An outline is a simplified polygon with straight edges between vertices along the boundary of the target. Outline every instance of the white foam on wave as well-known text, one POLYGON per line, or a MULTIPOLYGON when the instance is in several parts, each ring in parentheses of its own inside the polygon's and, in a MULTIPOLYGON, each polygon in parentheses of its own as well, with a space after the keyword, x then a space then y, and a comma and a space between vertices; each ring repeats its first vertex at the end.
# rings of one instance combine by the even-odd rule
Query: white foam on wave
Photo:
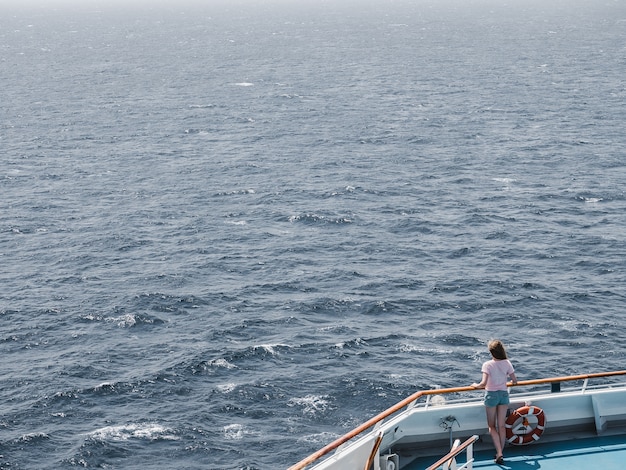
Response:
POLYGON ((193 104, 188 106, 189 109, 202 109, 213 108, 217 106, 213 104, 193 104))
POLYGON ((303 397, 296 397, 289 400, 288 406, 299 406, 303 408, 303 413, 307 415, 314 415, 327 409, 329 405, 328 395, 307 395, 303 397))
POLYGON ((254 86, 254 84, 249 82, 239 82, 234 84, 235 86, 248 87, 254 86))
POLYGON ((122 328, 131 327, 135 325, 136 325, 137 321, 135 316, 131 314, 127 314, 117 317, 108 318, 107 321, 111 321, 117 323, 118 326, 122 328))
POLYGON ((207 362, 207 365, 211 367, 220 367, 228 369, 233 369, 237 368, 237 366, 229 362, 225 359, 224 358, 220 358, 218 359, 214 359, 210 361, 207 362))
POLYGON ((260 349, 272 355, 279 355, 278 350, 277 352, 275 348, 280 347, 287 347, 289 346, 285 344, 281 344, 277 343, 278 344, 266 344, 254 346, 255 351, 260 349))
POLYGON ((38 432, 36 433, 30 433, 23 435, 19 438, 19 441, 24 442, 29 442, 37 440, 45 439, 49 439, 51 437, 47 434, 42 432, 38 432))
POLYGON ((338 342, 340 343, 335 343, 334 347, 338 349, 343 349, 350 345, 350 346, 354 346, 367 345, 367 342, 361 338, 356 338, 356 339, 348 341, 338 342))
POLYGON ((320 327, 316 328, 315 331, 321 333, 337 333, 350 332, 355 331, 350 327, 346 325, 340 324, 334 324, 336 325, 332 325, 320 327))
POLYGON ((89 433, 89 437, 96 440, 105 441, 125 441, 131 439, 156 440, 178 440, 178 437, 173 434, 171 430, 155 423, 143 423, 137 424, 131 423, 131 424, 115 426, 109 426, 101 428, 89 433))
POLYGON ((234 190, 226 192, 222 192, 218 193, 220 196, 231 195, 250 194, 254 194, 256 193, 254 189, 248 188, 250 189, 242 189, 234 190))
POLYGON ((516 182, 516 179, 504 177, 496 177, 498 178, 494 178, 491 180, 498 182, 509 184, 513 182, 516 182))
POLYGON ((101 315, 89 314, 82 315, 82 319, 97 322, 104 321, 108 323, 116 323, 120 328, 124 328, 131 327, 137 324, 137 319, 135 315, 128 313, 130 314, 126 314, 114 317, 106 317, 101 315))
POLYGON ((237 385, 234 383, 227 383, 225 384, 218 384, 216 388, 221 392, 225 394, 230 393, 236 389, 237 385))
POLYGON ((298 439, 298 442, 301 442, 313 444, 325 444, 329 442, 334 440, 340 436, 337 434, 326 432, 321 433, 308 435, 302 437, 298 439))
POLYGON ((115 383, 113 382, 104 382, 94 387, 94 391, 100 391, 106 389, 112 389, 115 387, 115 383))
POLYGON ((416 352, 421 353, 430 353, 447 355, 453 352, 452 350, 440 348, 428 348, 421 346, 410 344, 402 344, 399 348, 400 351, 406 353, 416 352))
POLYGON ((241 424, 236 423, 224 426, 223 429, 224 437, 228 440, 241 440, 246 435, 254 434, 258 434, 251 431, 245 426, 241 424))

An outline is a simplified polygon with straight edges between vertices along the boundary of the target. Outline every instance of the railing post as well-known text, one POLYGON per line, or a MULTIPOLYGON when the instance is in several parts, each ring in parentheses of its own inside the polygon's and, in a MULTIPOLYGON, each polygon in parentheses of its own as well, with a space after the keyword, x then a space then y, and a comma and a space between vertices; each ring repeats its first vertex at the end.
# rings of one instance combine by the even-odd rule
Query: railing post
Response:
POLYGON ((467 469, 471 469, 473 462, 473 444, 479 439, 479 435, 474 435, 459 446, 453 449, 445 456, 440 459, 435 463, 428 467, 426 470, 436 470, 443 465, 444 467, 450 468, 450 461, 456 467, 455 457, 465 450, 467 456, 467 462, 460 468, 467 469))
POLYGON ((559 393, 561 390, 561 383, 559 382, 552 382, 551 385, 551 393, 559 393))

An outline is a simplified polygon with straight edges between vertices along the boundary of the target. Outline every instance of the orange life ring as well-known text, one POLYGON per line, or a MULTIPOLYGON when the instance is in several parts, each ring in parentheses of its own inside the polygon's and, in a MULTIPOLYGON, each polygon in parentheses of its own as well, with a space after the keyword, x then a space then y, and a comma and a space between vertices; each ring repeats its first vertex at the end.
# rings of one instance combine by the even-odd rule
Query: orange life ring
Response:
POLYGON ((541 408, 534 406, 523 406, 512 412, 508 417, 505 424, 506 432, 506 441, 515 445, 525 445, 535 441, 539 440, 545 428, 545 414, 541 408), (527 419, 532 416, 534 419, 530 421, 527 419), (536 420, 536 424, 531 422, 536 420))

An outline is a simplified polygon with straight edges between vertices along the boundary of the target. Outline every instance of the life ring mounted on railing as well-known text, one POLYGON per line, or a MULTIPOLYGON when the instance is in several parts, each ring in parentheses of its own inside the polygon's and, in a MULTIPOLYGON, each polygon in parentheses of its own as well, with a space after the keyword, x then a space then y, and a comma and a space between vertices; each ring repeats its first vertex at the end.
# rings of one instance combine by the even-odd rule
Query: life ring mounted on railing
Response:
POLYGON ((539 440, 545 428, 545 414, 541 408, 534 406, 523 406, 512 412, 508 417, 505 424, 506 432, 506 441, 515 445, 525 445, 539 440))

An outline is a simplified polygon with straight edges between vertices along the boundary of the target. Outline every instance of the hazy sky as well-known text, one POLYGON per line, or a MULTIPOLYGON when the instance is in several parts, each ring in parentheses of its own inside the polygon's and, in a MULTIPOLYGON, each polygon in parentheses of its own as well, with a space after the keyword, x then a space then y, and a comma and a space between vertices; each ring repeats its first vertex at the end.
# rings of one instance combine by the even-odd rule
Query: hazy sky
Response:
MULTIPOLYGON (((363 6, 374 4, 387 4, 391 7, 399 3, 422 4, 431 6, 450 5, 462 6, 489 5, 499 6, 533 4, 537 5, 554 3, 571 4, 575 2, 562 0, 443 0, 0 0, 0 6, 58 6, 63 5, 97 7, 119 7, 125 5, 157 7, 155 6, 198 5, 209 6, 218 4, 229 5, 247 4, 254 5, 295 5, 311 3, 316 4, 351 3, 363 6)), ((592 2, 597 0, 588 0, 592 2)))

